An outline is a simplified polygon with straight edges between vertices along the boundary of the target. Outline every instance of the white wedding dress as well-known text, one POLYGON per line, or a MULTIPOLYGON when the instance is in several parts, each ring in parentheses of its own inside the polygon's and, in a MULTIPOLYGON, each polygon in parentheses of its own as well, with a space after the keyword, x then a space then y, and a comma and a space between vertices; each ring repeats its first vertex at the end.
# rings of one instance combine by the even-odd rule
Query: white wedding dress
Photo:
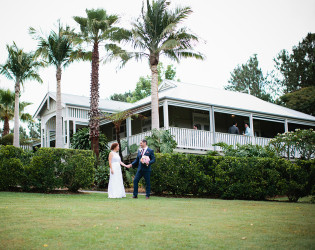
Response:
POLYGON ((121 159, 118 153, 114 152, 113 151, 112 164, 112 168, 114 172, 114 174, 113 175, 110 171, 110 175, 108 187, 108 198, 119 198, 126 197, 125 190, 124 188, 122 174, 120 162, 121 162, 121 159))

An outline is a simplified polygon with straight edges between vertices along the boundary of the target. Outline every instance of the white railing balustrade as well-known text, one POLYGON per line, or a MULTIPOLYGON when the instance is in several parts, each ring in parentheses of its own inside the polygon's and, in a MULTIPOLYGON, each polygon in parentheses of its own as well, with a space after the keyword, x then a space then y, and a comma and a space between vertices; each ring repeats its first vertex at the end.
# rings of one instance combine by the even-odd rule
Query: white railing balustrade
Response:
MULTIPOLYGON (((213 133, 208 131, 201 130, 197 130, 184 128, 170 127, 169 130, 171 134, 174 138, 177 143, 177 148, 192 150, 214 150, 213 143, 223 142, 229 145, 233 145, 235 148, 237 144, 243 145, 250 144, 254 144, 262 146, 266 146, 271 139, 269 138, 256 137, 230 134, 226 133, 216 132, 214 137, 213 133)), ((139 145, 140 141, 147 136, 151 136, 151 131, 133 135, 129 137, 129 145, 135 144, 139 145)), ((122 155, 127 156, 127 150, 125 149, 122 155)), ((117 141, 109 141, 109 146, 113 143, 117 141)), ((127 138, 121 138, 121 140, 127 140, 127 138)), ((216 147, 216 150, 220 150, 220 147, 216 147)))
POLYGON ((180 148, 194 149, 203 150, 209 150, 213 148, 212 145, 213 135, 214 134, 208 131, 190 129, 182 128, 170 127, 170 131, 171 135, 175 136, 174 140, 175 139, 177 143, 177 147, 180 148))
POLYGON ((252 137, 250 136, 239 135, 224 133, 216 132, 216 143, 221 142, 223 142, 229 145, 233 145, 234 147, 238 144, 242 145, 251 144, 252 144, 252 137))

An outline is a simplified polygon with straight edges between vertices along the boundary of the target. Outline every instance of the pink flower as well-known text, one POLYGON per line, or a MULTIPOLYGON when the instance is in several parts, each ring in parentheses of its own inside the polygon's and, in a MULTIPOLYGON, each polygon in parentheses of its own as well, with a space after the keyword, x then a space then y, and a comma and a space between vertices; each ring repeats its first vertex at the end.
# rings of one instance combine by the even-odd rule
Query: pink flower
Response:
POLYGON ((150 161, 150 158, 147 156, 142 156, 141 161, 142 163, 148 165, 150 161))

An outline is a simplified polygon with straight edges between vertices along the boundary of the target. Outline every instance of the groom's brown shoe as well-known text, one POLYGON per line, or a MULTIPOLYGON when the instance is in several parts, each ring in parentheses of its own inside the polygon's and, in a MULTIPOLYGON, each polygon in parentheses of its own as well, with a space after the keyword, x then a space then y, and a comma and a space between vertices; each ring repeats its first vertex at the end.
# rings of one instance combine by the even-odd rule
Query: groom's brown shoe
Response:
POLYGON ((133 199, 137 199, 139 197, 135 196, 132 196, 133 199))

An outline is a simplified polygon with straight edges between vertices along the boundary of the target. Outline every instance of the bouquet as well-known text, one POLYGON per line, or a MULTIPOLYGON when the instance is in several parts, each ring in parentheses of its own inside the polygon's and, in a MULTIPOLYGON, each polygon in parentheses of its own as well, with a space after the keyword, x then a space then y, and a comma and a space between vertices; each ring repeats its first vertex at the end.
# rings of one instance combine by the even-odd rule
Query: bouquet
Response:
POLYGON ((142 156, 141 161, 142 163, 147 165, 148 167, 150 160, 151 159, 147 156, 142 156))

